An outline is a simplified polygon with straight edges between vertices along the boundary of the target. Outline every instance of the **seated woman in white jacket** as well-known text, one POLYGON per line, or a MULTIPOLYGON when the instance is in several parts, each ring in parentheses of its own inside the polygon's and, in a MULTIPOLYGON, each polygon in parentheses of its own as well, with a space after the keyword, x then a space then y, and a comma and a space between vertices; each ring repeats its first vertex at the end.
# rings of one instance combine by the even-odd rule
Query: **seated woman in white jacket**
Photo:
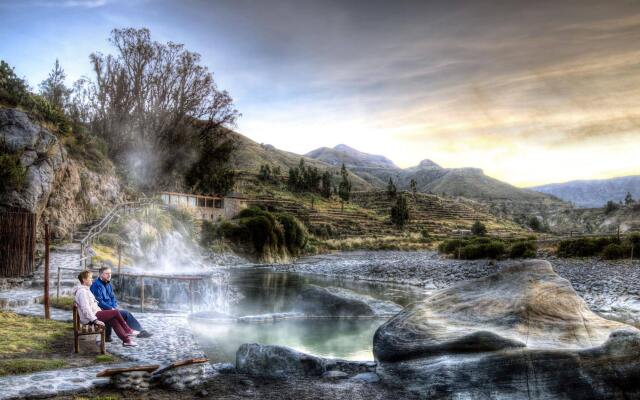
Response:
POLYGON ((78 315, 82 324, 95 324, 103 326, 108 322, 118 336, 123 342, 123 346, 137 346, 137 344, 131 340, 130 336, 136 336, 139 332, 130 328, 122 317, 118 310, 101 310, 98 305, 97 301, 90 289, 93 280, 91 272, 86 270, 79 273, 78 277, 80 284, 74 289, 75 301, 78 307, 78 315))

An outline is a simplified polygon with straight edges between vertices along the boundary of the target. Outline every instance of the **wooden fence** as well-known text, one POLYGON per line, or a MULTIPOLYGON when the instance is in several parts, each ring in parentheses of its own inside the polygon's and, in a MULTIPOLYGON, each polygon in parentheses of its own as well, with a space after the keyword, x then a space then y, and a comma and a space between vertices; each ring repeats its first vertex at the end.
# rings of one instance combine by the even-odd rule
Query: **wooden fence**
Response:
POLYGON ((34 253, 36 241, 36 215, 28 212, 12 211, 2 211, 0 214, 0 277, 20 277, 34 274, 35 268, 34 253))

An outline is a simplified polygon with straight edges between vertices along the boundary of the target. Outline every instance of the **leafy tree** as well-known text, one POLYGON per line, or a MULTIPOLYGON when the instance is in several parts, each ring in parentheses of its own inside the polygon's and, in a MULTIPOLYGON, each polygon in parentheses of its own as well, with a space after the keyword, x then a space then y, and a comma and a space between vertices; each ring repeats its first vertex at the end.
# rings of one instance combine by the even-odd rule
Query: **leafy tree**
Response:
POLYGON ((487 229, 485 225, 477 219, 472 226, 471 229, 472 234, 476 236, 483 236, 487 233, 487 229))
POLYGON ((607 202, 604 209, 605 214, 608 214, 618 209, 619 207, 619 205, 613 201, 612 202, 611 200, 607 202))
POLYGON ((534 216, 531 216, 528 221, 528 226, 533 230, 537 232, 539 232, 543 230, 542 224, 538 218, 534 216))
POLYGON ((348 173, 344 163, 343 162, 341 169, 341 180, 339 184, 338 191, 339 196, 343 202, 348 202, 350 198, 351 190, 351 183, 348 177, 348 173))
POLYGON ((389 178, 389 181, 387 187, 387 194, 389 198, 395 198, 397 194, 397 189, 394 183, 393 182, 392 178, 389 178))
POLYGON ((259 171, 258 175, 258 179, 262 181, 269 181, 272 179, 272 175, 271 167, 267 164, 263 164, 265 165, 261 165, 259 171))
POLYGON ((634 200, 630 192, 627 192, 624 202, 626 206, 632 205, 634 204, 634 200))
POLYGON ((40 83, 40 94, 54 106, 60 109, 64 109, 69 100, 72 90, 66 87, 64 82, 66 77, 66 75, 59 63, 58 59, 55 60, 54 66, 47 78, 40 83))
POLYGON ((390 212, 391 222, 395 225, 401 230, 409 220, 410 216, 408 204, 405 196, 401 195, 402 196, 397 196, 396 204, 391 208, 390 212))
POLYGON ((220 136, 207 136, 198 161, 190 169, 185 178, 186 183, 195 192, 205 194, 218 194, 225 195, 232 190, 234 185, 236 176, 235 171, 229 168, 229 163, 231 155, 236 147, 235 142, 222 133, 220 136))

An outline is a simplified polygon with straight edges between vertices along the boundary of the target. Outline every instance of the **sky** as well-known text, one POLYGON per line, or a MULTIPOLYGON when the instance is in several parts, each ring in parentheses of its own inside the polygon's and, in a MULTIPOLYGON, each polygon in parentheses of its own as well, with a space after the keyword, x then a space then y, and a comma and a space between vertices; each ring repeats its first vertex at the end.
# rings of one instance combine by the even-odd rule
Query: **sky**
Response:
POLYGON ((607 0, 545 1, 492 0, 472 1, 226 0, 222 1, 60 0, 0 1, 0 56, 34 87, 46 77, 57 57, 70 83, 84 75, 91 77, 89 54, 93 52, 113 53, 108 40, 112 28, 149 27, 153 40, 177 42, 202 55, 202 63, 212 71, 219 87, 229 91, 242 115, 235 130, 256 141, 301 154, 323 146, 331 147, 343 143, 365 152, 384 155, 401 167, 410 167, 427 158, 445 167, 478 167, 491 176, 520 187, 579 179, 597 179, 640 173, 640 2, 607 0))

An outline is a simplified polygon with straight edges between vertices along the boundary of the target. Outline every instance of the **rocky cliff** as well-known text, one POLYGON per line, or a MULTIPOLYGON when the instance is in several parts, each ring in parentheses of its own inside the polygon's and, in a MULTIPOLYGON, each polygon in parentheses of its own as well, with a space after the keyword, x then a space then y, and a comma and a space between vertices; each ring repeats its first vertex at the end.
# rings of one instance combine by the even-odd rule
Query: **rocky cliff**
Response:
POLYGON ((17 169, 24 175, 21 184, 17 186, 3 185, 4 190, 0 191, 0 209, 16 209, 36 213, 41 231, 44 221, 50 224, 52 237, 58 239, 69 238, 77 225, 91 220, 101 215, 109 208, 124 198, 121 184, 112 166, 102 171, 93 171, 86 167, 81 159, 74 159, 69 155, 61 137, 23 111, 13 108, 2 108, 0 112, 0 141, 3 153, 19 158, 17 169))

